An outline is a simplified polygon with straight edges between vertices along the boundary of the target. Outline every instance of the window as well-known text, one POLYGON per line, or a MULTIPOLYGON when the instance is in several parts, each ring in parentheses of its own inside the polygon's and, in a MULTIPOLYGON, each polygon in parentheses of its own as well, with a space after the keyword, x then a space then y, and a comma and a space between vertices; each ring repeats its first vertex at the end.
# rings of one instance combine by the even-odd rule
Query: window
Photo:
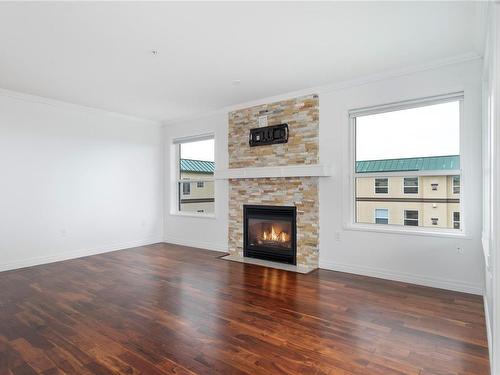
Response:
POLYGON ((398 225, 409 231, 418 231, 422 229, 409 227, 432 227, 434 231, 450 231, 461 228, 445 216, 441 216, 441 212, 461 212, 460 181, 460 142, 461 112, 463 104, 463 94, 459 93, 357 109, 349 110, 352 142, 352 204, 350 212, 353 224, 388 224, 388 212, 392 211, 390 227, 377 226, 383 230, 394 230, 393 225, 398 225))
POLYGON ((375 209, 375 223, 378 224, 388 224, 388 209, 384 209, 382 208, 380 209, 375 209))
POLYGON ((452 181, 453 190, 453 194, 460 194, 460 176, 453 176, 452 181))
POLYGON ((177 186, 176 198, 177 202, 177 212, 195 214, 209 214, 214 213, 215 202, 214 189, 214 172, 215 168, 214 157, 214 136, 201 136, 199 137, 192 137, 185 139, 174 140, 174 145, 177 157, 176 161, 177 177, 175 182, 177 186))
POLYGON ((453 228, 456 229, 460 229, 460 212, 453 212, 453 228))
POLYGON ((408 178, 404 178, 404 194, 418 194, 418 177, 410 177, 408 178))
POLYGON ((405 210, 404 213, 404 225, 411 226, 416 226, 420 225, 418 223, 419 212, 416 210, 405 210))
POLYGON ((388 178, 376 178, 375 181, 375 193, 378 194, 387 194, 388 192, 388 178))

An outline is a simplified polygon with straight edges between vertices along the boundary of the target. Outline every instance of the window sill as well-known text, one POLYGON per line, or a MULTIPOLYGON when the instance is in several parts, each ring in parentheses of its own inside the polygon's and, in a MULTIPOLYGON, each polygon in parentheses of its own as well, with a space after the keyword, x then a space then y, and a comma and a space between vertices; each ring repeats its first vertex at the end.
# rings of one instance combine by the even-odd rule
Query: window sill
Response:
POLYGON ((170 215, 173 216, 190 217, 194 218, 211 219, 216 219, 216 215, 215 214, 203 213, 196 213, 176 212, 171 212, 170 215))
POLYGON ((381 228, 382 224, 363 224, 351 223, 349 224, 344 224, 344 229, 346 230, 370 232, 385 233, 415 236, 434 237, 453 238, 464 239, 471 239, 471 236, 467 235, 465 232, 457 230, 450 230, 442 229, 434 230, 431 228, 418 228, 408 229, 408 227, 402 227, 394 225, 385 224, 381 228))

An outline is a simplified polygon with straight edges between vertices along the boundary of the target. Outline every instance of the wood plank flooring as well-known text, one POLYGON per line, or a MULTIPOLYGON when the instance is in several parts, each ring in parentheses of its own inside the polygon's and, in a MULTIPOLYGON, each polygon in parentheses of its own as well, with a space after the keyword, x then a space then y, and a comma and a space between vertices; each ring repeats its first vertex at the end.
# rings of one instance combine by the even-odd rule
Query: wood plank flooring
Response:
POLYGON ((336 272, 321 270, 305 275, 218 259, 219 253, 166 244, 157 244, 62 262, 0 273, 0 375, 52 374, 253 374, 376 375, 489 374, 488 355, 482 297, 336 272))

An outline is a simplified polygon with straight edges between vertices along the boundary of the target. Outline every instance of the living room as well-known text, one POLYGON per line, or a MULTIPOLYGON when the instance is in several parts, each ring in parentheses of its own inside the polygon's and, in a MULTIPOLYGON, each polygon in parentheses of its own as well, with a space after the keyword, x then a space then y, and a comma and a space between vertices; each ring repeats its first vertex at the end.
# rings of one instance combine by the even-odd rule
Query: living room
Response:
POLYGON ((0 148, 2 169, 0 239, 0 374, 217 374, 500 374, 498 219, 500 214, 497 182, 500 177, 498 122, 498 36, 499 4, 492 2, 344 2, 0 2, 0 148))

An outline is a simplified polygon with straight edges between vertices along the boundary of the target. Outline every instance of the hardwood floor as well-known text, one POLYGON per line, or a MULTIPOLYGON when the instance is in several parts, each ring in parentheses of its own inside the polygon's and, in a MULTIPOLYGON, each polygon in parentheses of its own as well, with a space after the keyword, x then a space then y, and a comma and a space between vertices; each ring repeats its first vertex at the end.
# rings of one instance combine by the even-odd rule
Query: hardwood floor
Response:
POLYGON ((52 264, 0 273, 0 374, 145 374, 149 375, 172 374, 368 374, 373 375, 410 374, 489 374, 488 355, 482 297, 342 273, 322 270, 305 275, 221 260, 218 253, 172 245, 158 244, 52 264))

